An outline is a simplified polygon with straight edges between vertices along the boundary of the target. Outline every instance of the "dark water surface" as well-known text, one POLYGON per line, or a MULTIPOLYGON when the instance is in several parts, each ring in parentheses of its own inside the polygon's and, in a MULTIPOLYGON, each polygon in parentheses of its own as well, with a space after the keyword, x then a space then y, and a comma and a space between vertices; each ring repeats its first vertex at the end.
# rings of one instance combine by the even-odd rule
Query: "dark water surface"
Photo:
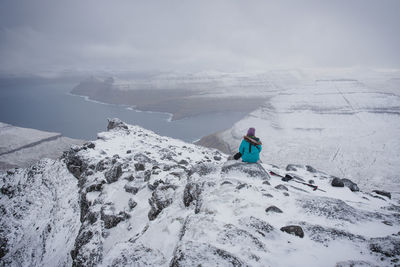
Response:
POLYGON ((136 124, 160 134, 192 142, 204 136, 230 127, 237 121, 244 117, 245 113, 239 112, 229 113, 207 114, 169 122, 170 115, 163 113, 142 112, 129 109, 123 106, 104 104, 86 100, 82 97, 68 94, 78 82, 56 80, 29 79, 25 78, 6 79, 0 78, 0 121, 17 126, 37 129, 46 131, 59 132, 68 137, 89 140, 95 139, 97 132, 106 130, 107 119, 116 117, 130 124, 136 124))

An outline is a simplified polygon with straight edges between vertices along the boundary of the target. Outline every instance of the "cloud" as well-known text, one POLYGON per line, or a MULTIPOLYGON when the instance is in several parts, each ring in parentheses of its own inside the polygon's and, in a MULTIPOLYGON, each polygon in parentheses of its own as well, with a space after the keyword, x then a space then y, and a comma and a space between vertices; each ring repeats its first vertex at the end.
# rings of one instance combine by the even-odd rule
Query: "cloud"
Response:
POLYGON ((280 67, 344 67, 359 66, 400 68, 400 37, 398 33, 400 2, 395 0, 379 1, 362 0, 348 1, 211 1, 102 1, 52 1, 48 0, 22 1, 3 0, 0 4, 0 71, 22 71, 76 69, 99 70, 107 69, 140 71, 147 70, 187 70, 196 71, 211 69, 235 71, 280 67))

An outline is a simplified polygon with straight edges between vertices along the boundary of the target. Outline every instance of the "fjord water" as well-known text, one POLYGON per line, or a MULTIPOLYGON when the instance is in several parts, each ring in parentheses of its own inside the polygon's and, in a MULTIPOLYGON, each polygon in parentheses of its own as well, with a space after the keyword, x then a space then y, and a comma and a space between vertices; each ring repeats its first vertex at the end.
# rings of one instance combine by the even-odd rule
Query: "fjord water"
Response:
POLYGON ((192 142, 199 139, 203 136, 231 127, 237 121, 246 115, 242 112, 235 112, 211 114, 206 114, 175 121, 169 121, 170 115, 163 113, 142 112, 133 110, 125 106, 105 104, 86 100, 82 97, 69 94, 70 90, 80 81, 50 80, 31 78, 0 79, 0 121, 17 126, 37 129, 45 131, 59 132, 68 137, 87 140, 95 139, 97 133, 106 129, 107 119, 116 117, 131 124, 135 124, 151 130, 159 134, 181 139, 185 141, 192 142))

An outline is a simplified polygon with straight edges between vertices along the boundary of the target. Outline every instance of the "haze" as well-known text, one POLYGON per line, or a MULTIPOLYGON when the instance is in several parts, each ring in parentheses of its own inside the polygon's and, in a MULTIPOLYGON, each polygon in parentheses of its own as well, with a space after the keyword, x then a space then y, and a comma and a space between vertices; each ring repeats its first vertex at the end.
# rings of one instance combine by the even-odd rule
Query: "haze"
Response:
POLYGON ((0 4, 0 71, 6 73, 80 70, 145 71, 149 70, 190 71, 212 70, 229 71, 259 70, 269 68, 291 68, 295 67, 334 68, 353 67, 400 68, 400 33, 400 1, 345 0, 341 1, 69 1, 20 1, 2 0, 0 4))

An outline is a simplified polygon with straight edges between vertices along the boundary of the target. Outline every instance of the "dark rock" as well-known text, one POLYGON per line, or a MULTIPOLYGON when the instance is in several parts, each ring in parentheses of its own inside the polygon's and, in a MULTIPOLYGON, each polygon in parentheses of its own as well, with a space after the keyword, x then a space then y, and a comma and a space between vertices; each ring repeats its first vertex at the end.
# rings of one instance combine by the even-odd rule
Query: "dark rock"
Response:
POLYGON ((80 221, 83 222, 84 222, 86 216, 89 210, 89 203, 86 198, 86 193, 81 193, 80 196, 80 221))
POLYGON ((307 182, 310 184, 315 184, 315 181, 311 179, 307 182))
POLYGON ((232 182, 228 181, 225 181, 221 183, 221 186, 227 184, 232 185, 232 182))
POLYGON ((289 164, 288 166, 287 164, 286 171, 297 171, 298 168, 302 168, 304 166, 293 164, 289 164))
POLYGON ((191 241, 187 241, 181 243, 177 248, 170 263, 169 267, 176 267, 193 266, 193 262, 198 266, 215 266, 217 262, 219 266, 227 266, 240 267, 245 265, 241 260, 237 258, 233 255, 226 251, 205 243, 200 243, 191 241))
POLYGON ((204 163, 200 163, 195 165, 190 169, 189 174, 189 176, 191 176, 195 173, 196 173, 200 176, 204 176, 216 171, 216 167, 215 164, 204 163))
POLYGON ((136 171, 144 171, 145 169, 145 165, 141 163, 135 163, 134 166, 136 171))
POLYGON ((327 218, 328 219, 347 221, 352 223, 359 222, 363 221, 367 219, 375 216, 374 214, 369 212, 358 210, 339 199, 332 198, 328 197, 318 197, 314 196, 301 199, 298 203, 304 210, 306 213, 327 218))
POLYGON ((105 182, 104 180, 102 181, 101 182, 92 184, 86 187, 86 192, 101 191, 102 189, 102 187, 105 182))
POLYGON ((64 151, 63 158, 66 164, 67 168, 70 172, 75 178, 79 179, 81 178, 81 174, 84 173, 87 168, 87 164, 84 161, 76 152, 80 152, 73 148, 69 150, 65 152, 64 151))
POLYGON ((273 195, 269 194, 270 193, 266 193, 262 195, 268 197, 273 198, 273 195))
POLYGON ((137 201, 136 203, 131 197, 128 201, 128 206, 130 210, 134 209, 137 205, 137 201))
POLYGON ((130 193, 135 194, 139 191, 139 188, 132 185, 133 184, 128 183, 126 184, 125 184, 124 188, 126 192, 130 193))
POLYGON ((131 154, 132 152, 132 150, 128 150, 127 149, 126 154, 131 154))
POLYGON ((93 224, 98 220, 100 213, 98 212, 93 212, 89 211, 86 216, 85 218, 85 222, 86 220, 89 224, 93 224))
POLYGON ((306 165, 306 170, 312 173, 316 173, 318 171, 316 169, 309 165, 306 165))
POLYGON ((94 236, 93 232, 91 230, 81 227, 78 234, 77 238, 75 240, 74 248, 71 252, 71 256, 73 260, 73 266, 96 266, 101 258, 101 251, 97 250, 89 252, 89 256, 86 255, 87 251, 83 252, 85 245, 86 245, 91 242, 94 236))
POLYGON ((125 179, 129 181, 130 182, 134 181, 135 179, 134 175, 132 174, 124 178, 125 179))
POLYGON ((149 189, 153 191, 161 184, 164 184, 164 181, 162 180, 158 180, 156 181, 152 184, 149 183, 148 186, 149 189))
POLYGON ((245 183, 241 184, 240 183, 237 187, 236 185, 236 189, 239 190, 247 186, 249 186, 245 183))
POLYGON ((139 163, 151 163, 152 161, 148 156, 142 153, 138 153, 132 158, 139 163))
POLYGON ((185 166, 189 164, 188 161, 182 159, 182 160, 179 161, 178 164, 185 165, 185 166))
POLYGON ((222 167, 222 172, 224 173, 228 173, 232 171, 238 171, 246 174, 250 176, 251 177, 258 177, 262 179, 263 180, 269 180, 270 176, 269 175, 261 165, 257 163, 252 163, 234 162, 236 163, 231 163, 227 164, 222 167))
POLYGON ((290 226, 285 226, 279 229, 282 231, 299 237, 302 238, 304 237, 304 233, 303 230, 301 226, 293 225, 288 225, 290 226))
POLYGON ((196 210, 200 209, 199 208, 199 204, 201 191, 201 187, 199 184, 192 182, 190 182, 186 184, 183 195, 183 200, 185 207, 189 207, 192 202, 195 202, 197 208, 196 210))
POLYGON ((86 147, 91 149, 95 148, 95 143, 91 142, 90 142, 84 145, 86 146, 86 147))
POLYGON ((262 251, 265 251, 265 247, 263 243, 256 237, 247 231, 243 229, 241 229, 237 227, 232 224, 227 224, 225 225, 224 226, 224 230, 218 233, 218 241, 223 244, 227 244, 235 246, 239 243, 244 242, 242 243, 250 244, 255 248, 262 251))
POLYGON ((114 119, 108 119, 108 121, 107 130, 109 131, 113 129, 122 129, 127 130, 128 128, 128 126, 120 120, 116 118, 112 118, 114 119))
POLYGON ((152 172, 150 170, 146 170, 144 174, 144 181, 147 182, 150 180, 152 172))
POLYGON ((382 197, 378 196, 373 196, 373 197, 381 200, 386 201, 386 199, 382 197))
POLYGON ((340 178, 334 177, 331 183, 331 185, 334 187, 344 187, 344 184, 340 178))
POLYGON ((275 185, 275 189, 281 190, 288 191, 288 188, 285 186, 281 184, 280 184, 276 186, 275 185))
POLYGON ((381 254, 387 257, 400 257, 400 238, 391 236, 386 236, 388 237, 371 238, 370 241, 370 250, 373 252, 381 254))
POLYGON ((334 228, 328 227, 323 227, 319 225, 314 225, 306 223, 302 223, 305 232, 307 233, 311 240, 321 243, 328 244, 326 243, 335 240, 342 240, 344 239, 349 240, 355 242, 365 242, 366 240, 367 239, 360 235, 356 235, 346 231, 334 228))
POLYGON ((369 267, 376 267, 377 265, 367 261, 359 260, 350 260, 346 261, 341 261, 336 263, 335 266, 336 267, 354 267, 358 266, 369 267))
POLYGON ((117 165, 113 165, 110 170, 109 170, 104 174, 106 179, 107 183, 111 183, 115 182, 121 177, 122 173, 122 165, 120 164, 115 164, 117 165))
POLYGON ((219 161, 222 159, 220 156, 214 156, 214 158, 213 156, 214 160, 219 161))
POLYGON ((288 197, 289 195, 290 197, 289 193, 285 192, 283 192, 283 195, 288 197))
POLYGON ((130 218, 130 215, 125 212, 122 211, 117 214, 114 214, 114 212, 113 207, 106 206, 101 209, 101 219, 104 223, 104 227, 107 229, 110 229, 116 226, 122 221, 126 220, 126 219, 130 218))
POLYGON ((177 186, 171 185, 164 185, 156 188, 154 192, 153 191, 152 196, 149 200, 149 203, 151 207, 151 209, 148 214, 149 221, 150 220, 154 220, 161 212, 161 211, 173 203, 173 194, 175 189, 176 191, 177 186))
POLYGON ((242 225, 244 225, 248 227, 249 228, 256 230, 256 232, 257 232, 263 236, 265 236, 270 233, 274 231, 274 227, 266 222, 252 216, 250 217, 248 217, 240 219, 239 222, 242 225))
POLYGON ((352 192, 356 192, 360 191, 356 183, 352 182, 350 179, 344 178, 340 180, 343 182, 344 186, 348 187, 352 192))
POLYGON ((393 226, 393 223, 389 221, 385 221, 387 220, 383 221, 382 222, 382 223, 389 226, 393 226))
POLYGON ((6 237, 2 236, 0 236, 0 260, 7 254, 9 250, 8 247, 8 239, 6 237))
POLYGON ((271 185, 269 181, 265 180, 265 182, 264 180, 262 184, 271 185))
POLYGON ((283 213, 283 211, 277 207, 275 206, 271 206, 267 208, 266 207, 265 212, 269 213, 270 212, 279 213, 283 213))
POLYGON ((373 192, 380 195, 387 197, 390 199, 391 199, 391 193, 386 191, 380 190, 374 190, 371 192, 373 192))
POLYGON ((111 166, 111 161, 108 159, 104 159, 100 161, 96 164, 95 170, 97 171, 101 171, 100 172, 105 170, 107 169, 110 164, 111 166))
POLYGON ((135 244, 133 241, 130 245, 124 248, 120 249, 119 253, 113 256, 112 261, 103 266, 133 266, 137 267, 146 266, 166 266, 167 259, 165 257, 159 250, 144 246, 143 244, 135 244))

